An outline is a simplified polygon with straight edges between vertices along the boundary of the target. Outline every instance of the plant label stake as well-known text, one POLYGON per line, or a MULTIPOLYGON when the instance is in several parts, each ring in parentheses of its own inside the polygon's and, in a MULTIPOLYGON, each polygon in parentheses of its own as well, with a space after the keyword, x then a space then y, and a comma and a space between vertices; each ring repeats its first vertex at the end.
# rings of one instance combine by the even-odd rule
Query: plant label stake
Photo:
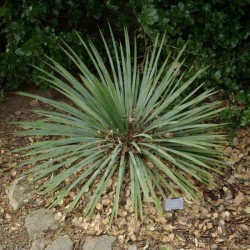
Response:
POLYGON ((165 200, 165 211, 171 211, 172 213, 172 225, 174 225, 175 213, 176 210, 183 210, 184 206, 184 202, 183 197, 178 197, 180 198, 169 198, 165 200))

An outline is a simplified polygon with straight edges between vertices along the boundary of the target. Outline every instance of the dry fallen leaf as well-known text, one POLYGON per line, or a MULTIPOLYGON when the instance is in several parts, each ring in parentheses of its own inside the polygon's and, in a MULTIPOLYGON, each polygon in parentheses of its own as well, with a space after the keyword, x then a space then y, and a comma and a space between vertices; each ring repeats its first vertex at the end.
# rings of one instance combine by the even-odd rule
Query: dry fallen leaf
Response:
POLYGON ((230 241, 238 236, 234 235, 236 234, 231 234, 233 235, 230 235, 228 239, 230 240, 228 241, 230 241))
POLYGON ((163 226, 164 230, 166 230, 168 232, 172 232, 174 227, 172 225, 168 224, 168 225, 163 226))
POLYGON ((107 205, 111 203, 111 200, 108 198, 104 198, 101 202, 102 205, 107 205))
POLYGON ((173 241, 175 237, 175 236, 172 232, 169 236, 170 241, 173 241))
POLYGON ((155 168, 154 167, 154 164, 151 162, 146 162, 146 165, 151 169, 155 168))
POLYGON ((103 205, 101 203, 97 203, 96 206, 97 211, 98 210, 102 210, 103 209, 103 205))
POLYGON ((136 237, 135 234, 132 234, 130 237, 130 238, 132 241, 136 241, 136 237))
MULTIPOLYGON (((125 179, 125 184, 121 194, 121 206, 117 217, 112 226, 108 226, 109 220, 109 216, 111 209, 118 175, 114 175, 114 179, 108 183, 108 188, 105 190, 103 198, 105 205, 100 201, 96 206, 96 210, 93 215, 88 218, 82 217, 82 209, 88 201, 88 196, 86 200, 81 199, 81 206, 77 207, 74 213, 70 215, 66 218, 67 223, 61 223, 62 229, 62 233, 70 236, 74 242, 78 242, 79 238, 76 238, 80 235, 91 235, 95 237, 98 235, 115 235, 118 239, 114 249, 127 249, 134 239, 138 249, 161 249, 162 245, 169 246, 169 249, 195 249, 199 250, 212 249, 245 249, 249 244, 249 215, 250 211, 249 198, 250 173, 249 169, 250 155, 250 136, 249 129, 236 131, 238 141, 230 150, 233 152, 231 161, 235 164, 229 168, 225 169, 225 175, 217 179, 218 189, 208 193, 204 192, 205 196, 205 201, 198 201, 191 203, 185 202, 184 210, 178 212, 174 227, 171 226, 171 213, 160 214, 151 204, 143 203, 143 209, 145 209, 144 220, 140 225, 135 222, 135 217, 130 198, 131 192, 129 185, 129 174, 125 179), (178 235, 175 231, 183 233, 178 235)), ((4 192, 2 192, 0 212, 0 226, 9 231, 13 237, 13 242, 19 247, 18 243, 19 237, 14 240, 15 235, 19 235, 21 228, 30 208, 24 208, 14 213, 9 209, 4 192), (18 218, 20 225, 15 223, 18 218)), ((10 140, 6 140, 6 146, 0 146, 5 155, 0 155, 0 162, 4 161, 4 168, 8 169, 0 180, 0 186, 5 186, 14 178, 20 175, 19 170, 12 169, 14 166, 13 161, 19 163, 18 156, 14 154, 7 156, 8 152, 15 147, 10 140)), ((80 190, 76 188, 73 192, 68 195, 60 205, 66 206, 80 190)), ((40 207, 48 203, 48 198, 40 198, 39 194, 36 198, 36 204, 40 207)), ((63 214, 62 208, 57 206, 54 211, 56 219, 65 218, 63 214)), ((95 190, 94 189, 99 182, 98 178, 93 187, 88 189, 92 194, 95 190)), ((32 143, 43 138, 32 138, 26 140, 32 143)), ((5 126, 3 131, 10 130, 11 127, 5 126)), ((17 141, 18 146, 23 146, 22 141, 17 141)), ((82 174, 80 171, 75 174, 82 174)), ((5 136, 9 132, 2 134, 5 136)), ((85 241, 85 236, 81 239, 85 241)), ((70 177, 67 181, 71 181, 70 177)))
POLYGON ((234 204, 235 206, 239 206, 243 201, 245 197, 243 193, 240 192, 235 198, 234 200, 234 204))
POLYGON ((164 135, 165 138, 170 138, 174 137, 174 133, 169 132, 165 134, 164 135))
POLYGON ((60 220, 62 217, 62 213, 61 212, 57 212, 55 215, 55 219, 58 220, 60 220))
POLYGON ((245 210, 246 213, 250 213, 250 207, 246 207, 245 210))
POLYGON ((102 224, 107 225, 109 222, 109 218, 106 218, 102 220, 102 224))

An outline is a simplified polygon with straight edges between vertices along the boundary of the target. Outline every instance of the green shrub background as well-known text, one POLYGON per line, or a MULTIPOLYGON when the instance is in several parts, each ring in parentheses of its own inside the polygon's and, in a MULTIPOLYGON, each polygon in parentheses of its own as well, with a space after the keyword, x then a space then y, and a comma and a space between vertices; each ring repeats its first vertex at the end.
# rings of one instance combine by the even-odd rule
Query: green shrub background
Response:
MULTIPOLYGON (((203 78, 207 81, 205 87, 209 88, 213 87, 224 90, 222 97, 229 99, 231 104, 229 109, 223 113, 223 119, 233 126, 246 125, 250 123, 250 104, 249 63, 250 59, 248 38, 250 32, 249 18, 247 18, 247 0, 231 1, 222 0, 206 1, 197 0, 193 1, 189 0, 181 2, 177 1, 158 1, 154 0, 146 1, 139 0, 121 1, 103 1, 99 0, 65 1, 56 0, 52 1, 4 1, 0 10, 0 97, 4 91, 20 88, 27 83, 39 82, 36 78, 36 73, 30 64, 34 64, 44 69, 44 55, 46 54, 65 66, 74 70, 73 65, 62 54, 60 49, 61 39, 67 42, 80 55, 83 61, 85 56, 74 31, 77 30, 82 37, 88 37, 92 39, 97 47, 99 42, 98 27, 104 32, 108 31, 108 20, 117 36, 122 33, 123 25, 128 26, 131 33, 135 33, 145 41, 145 46, 141 47, 141 53, 148 49, 157 32, 166 33, 166 39, 165 43, 166 55, 170 50, 175 56, 187 41, 188 43, 186 54, 187 59, 185 63, 187 71, 191 73, 206 65, 210 66, 203 78)), ((46 88, 46 84, 40 82, 41 87, 46 88)))

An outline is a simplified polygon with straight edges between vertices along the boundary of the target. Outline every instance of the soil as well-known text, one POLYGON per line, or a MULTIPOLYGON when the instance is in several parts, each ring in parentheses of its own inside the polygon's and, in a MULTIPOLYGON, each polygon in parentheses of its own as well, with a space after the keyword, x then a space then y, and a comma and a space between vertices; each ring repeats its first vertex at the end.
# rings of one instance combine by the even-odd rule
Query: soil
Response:
MULTIPOLYGON (((220 249, 250 249, 250 150, 250 126, 235 131, 235 138, 225 149, 229 154, 228 165, 223 176, 217 177, 218 188, 212 191, 204 190, 204 200, 191 203, 185 202, 184 210, 178 211, 173 226, 171 225, 172 219, 172 213, 158 214, 152 205, 145 205, 145 218, 143 222, 131 223, 132 216, 126 209, 122 209, 116 222, 111 227, 107 227, 107 218, 105 214, 109 209, 108 202, 99 204, 100 209, 89 219, 84 218, 81 207, 64 217, 63 204, 54 208, 55 216, 60 222, 60 230, 55 233, 48 232, 46 236, 47 240, 53 240, 59 235, 69 235, 74 242, 74 249, 80 249, 87 237, 101 235, 113 235, 118 238, 115 249, 127 249, 127 246, 136 244, 139 249, 195 249, 199 250, 220 249)), ((33 202, 15 212, 10 205, 6 193, 7 187, 17 178, 24 174, 26 169, 14 167, 22 160, 22 155, 11 152, 15 149, 30 143, 32 138, 23 138, 13 135, 21 128, 9 122, 34 120, 40 118, 35 114, 30 112, 32 99, 16 95, 15 93, 9 93, 5 102, 0 104, 0 233, 0 247, 11 250, 30 249, 31 243, 24 225, 26 216, 32 211, 49 205, 49 198, 37 195, 33 202)), ((56 99, 61 98, 52 92, 44 92, 32 89, 28 91, 56 99)), ((46 105, 40 103, 38 108, 48 109, 46 105)), ((106 195, 106 201, 110 196, 106 195)))

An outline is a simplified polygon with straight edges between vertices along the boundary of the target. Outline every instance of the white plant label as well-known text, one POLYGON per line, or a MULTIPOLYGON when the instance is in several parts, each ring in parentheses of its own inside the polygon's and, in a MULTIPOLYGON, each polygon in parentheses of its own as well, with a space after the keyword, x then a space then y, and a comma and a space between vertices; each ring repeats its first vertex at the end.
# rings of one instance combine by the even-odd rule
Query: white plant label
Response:
POLYGON ((180 198, 170 198, 165 200, 165 211, 167 211, 182 210, 184 207, 184 201, 183 197, 178 197, 180 198))

